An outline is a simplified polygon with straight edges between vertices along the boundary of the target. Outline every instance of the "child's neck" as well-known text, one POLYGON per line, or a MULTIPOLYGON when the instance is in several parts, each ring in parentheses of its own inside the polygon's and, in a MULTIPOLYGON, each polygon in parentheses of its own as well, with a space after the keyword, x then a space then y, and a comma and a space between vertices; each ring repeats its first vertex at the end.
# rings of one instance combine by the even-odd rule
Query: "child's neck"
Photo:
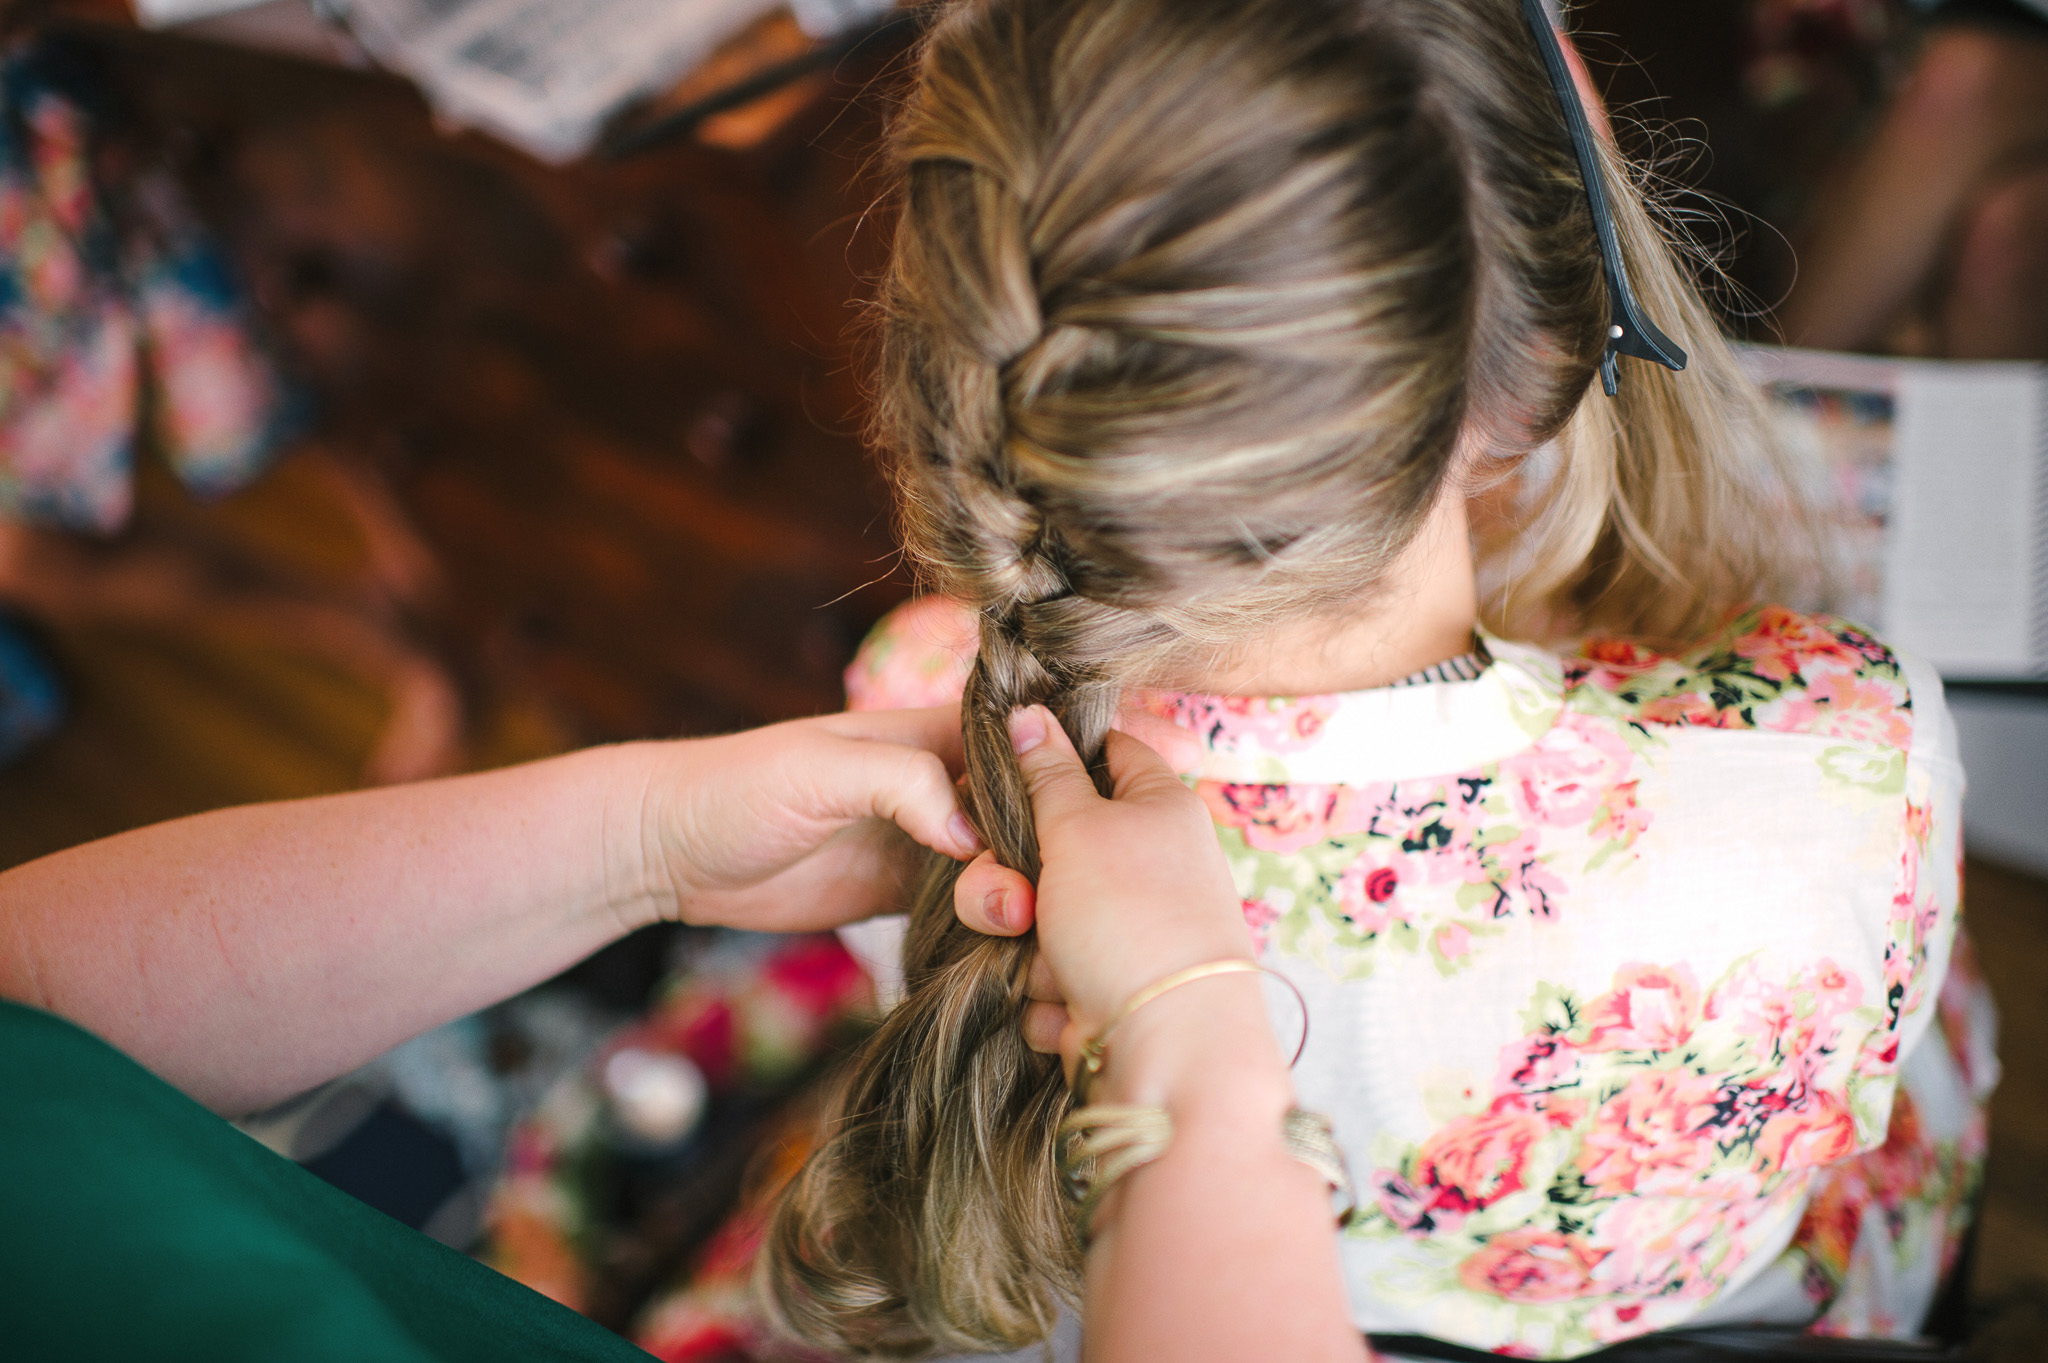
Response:
POLYGON ((1176 678, 1176 689, 1231 695, 1307 695, 1384 686, 1472 649, 1478 613, 1473 561, 1464 495, 1449 489, 1368 602, 1338 618, 1305 620, 1261 635, 1255 648, 1176 678))

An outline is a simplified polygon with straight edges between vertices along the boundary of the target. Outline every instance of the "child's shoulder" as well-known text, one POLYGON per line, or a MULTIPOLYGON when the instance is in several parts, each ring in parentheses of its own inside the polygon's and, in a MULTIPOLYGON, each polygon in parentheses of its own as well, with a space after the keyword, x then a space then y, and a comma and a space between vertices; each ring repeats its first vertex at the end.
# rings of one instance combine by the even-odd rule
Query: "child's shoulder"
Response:
MULTIPOLYGON (((1802 734, 1906 748, 1913 738, 1914 698, 1903 661, 1866 629, 1836 617, 1767 605, 1738 617, 1704 641, 1664 653, 1625 640, 1590 638, 1562 660, 1565 705, 1625 720, 1644 727, 1704 727, 1802 734)), ((978 625, 972 609, 949 597, 919 596, 890 612, 873 628, 845 675, 849 709, 865 710, 943 705, 959 701, 978 646, 978 625)))
POLYGON ((888 613, 873 627, 844 676, 849 710, 914 708, 958 703, 978 649, 978 626, 974 612, 963 603, 947 597, 932 595, 913 599, 888 613))
POLYGON ((1700 643, 1664 654, 1623 640, 1590 639, 1563 660, 1567 706, 1613 713, 1618 705, 1624 717, 1642 726, 1748 729, 1871 742, 1903 750, 1913 734, 1913 696, 1901 658, 1868 631, 1839 618, 1769 605, 1746 613, 1700 643))

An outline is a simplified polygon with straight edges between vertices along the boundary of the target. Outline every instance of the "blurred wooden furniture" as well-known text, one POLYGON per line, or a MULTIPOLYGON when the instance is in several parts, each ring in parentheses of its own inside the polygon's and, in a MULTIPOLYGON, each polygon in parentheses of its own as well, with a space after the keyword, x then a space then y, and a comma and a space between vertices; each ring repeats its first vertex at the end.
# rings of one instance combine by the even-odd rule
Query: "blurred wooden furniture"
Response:
MULTIPOLYGON (((135 143, 168 158, 230 245, 321 413, 312 443, 383 487, 431 557, 435 588, 404 606, 408 634, 447 662, 471 714, 470 761, 500 761, 579 742, 716 730, 838 707, 840 671, 871 621, 904 594, 881 483, 861 450, 855 328, 864 279, 878 267, 887 214, 870 213, 881 93, 827 79, 743 151, 681 143, 620 165, 541 166, 485 138, 437 129, 415 92, 398 80, 94 22, 68 28, 129 104, 135 143)), ((0 817, 0 863, 189 808, 349 785, 386 701, 314 658, 286 658, 279 691, 259 699, 240 678, 265 670, 248 655, 208 657, 204 630, 157 638, 116 627, 55 638, 80 699, 74 728, 0 778, 0 811, 36 807, 34 818, 0 817), (224 720, 186 750, 138 740, 111 716, 150 714, 157 729, 191 729, 231 693, 284 721, 281 729, 224 720), (154 776, 124 769, 129 758, 172 765, 154 776)), ((162 534, 229 537, 228 521, 271 522, 262 485, 218 507, 196 507, 173 488, 154 486, 124 543, 162 534)), ((343 541, 349 516, 300 478, 291 496, 343 541)), ((251 577, 296 572, 283 552, 237 558, 251 577)))

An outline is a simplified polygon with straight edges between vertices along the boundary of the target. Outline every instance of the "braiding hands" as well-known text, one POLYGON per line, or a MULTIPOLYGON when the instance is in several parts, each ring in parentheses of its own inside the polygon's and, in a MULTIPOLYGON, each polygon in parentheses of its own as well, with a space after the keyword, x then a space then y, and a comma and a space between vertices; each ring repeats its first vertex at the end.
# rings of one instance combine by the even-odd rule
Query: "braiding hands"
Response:
POLYGON ((897 907, 923 860, 919 845, 964 861, 983 846, 962 814, 954 781, 963 760, 956 707, 828 715, 715 738, 660 745, 639 800, 640 847, 621 851, 638 865, 621 873, 621 881, 649 884, 664 917, 763 931, 803 931, 830 928, 897 907))
POLYGON ((1064 1055, 1070 1065, 1082 1042, 1144 986, 1188 965, 1224 958, 1254 958, 1251 938, 1207 809, 1156 753, 1133 736, 1112 730, 1104 753, 1114 784, 1111 799, 1100 796, 1064 730, 1043 707, 1033 706, 1011 716, 1011 736, 1030 794, 1044 868, 1037 886, 984 852, 965 869, 955 887, 955 911, 964 924, 990 935, 1017 936, 1036 926, 1038 951, 1027 985, 1024 1033, 1033 1050, 1064 1055))

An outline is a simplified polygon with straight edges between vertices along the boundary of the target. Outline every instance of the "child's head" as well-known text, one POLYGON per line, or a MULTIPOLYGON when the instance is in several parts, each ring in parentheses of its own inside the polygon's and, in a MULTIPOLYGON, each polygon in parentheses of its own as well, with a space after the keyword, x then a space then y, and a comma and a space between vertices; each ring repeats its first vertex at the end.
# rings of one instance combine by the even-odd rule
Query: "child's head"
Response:
MULTIPOLYGON (((1583 180, 1519 0, 960 0, 940 11, 894 137, 906 185, 882 307, 877 433, 897 462, 908 545, 942 589, 982 611, 982 644, 964 710, 973 801, 984 835, 1007 863, 1036 872, 1029 818, 1002 722, 1015 704, 1052 703, 1086 753, 1097 749, 1122 685, 1155 677, 1190 651, 1230 649, 1273 622, 1357 607, 1447 488, 1492 489, 1509 513, 1489 554, 1495 623, 1590 624, 1655 635, 1685 634, 1741 602, 1766 576, 1766 463, 1752 394, 1611 151, 1608 178, 1630 272, 1651 313, 1695 361, 1683 375, 1630 362, 1615 400, 1590 392, 1611 317, 1583 180), (1528 454, 1556 441, 1542 485, 1517 475, 1528 454)), ((1065 1100, 1059 1076, 1014 1037, 1017 945, 979 940, 956 925, 938 882, 914 912, 907 997, 861 1062, 842 1131, 786 1204, 775 1243, 784 1309, 836 1344, 995 1348, 1030 1336, 1076 1267, 1052 1181, 1051 1128, 1065 1100)))
POLYGON ((1414 531, 1446 478, 1492 485, 1541 443, 1563 435, 1567 466, 1548 516, 1519 537, 1515 606, 1648 634, 1683 634, 1746 594, 1758 566, 1747 533, 1712 514, 1740 481, 1714 469, 1748 459, 1725 349, 1616 164, 1615 195, 1633 272, 1652 306, 1701 362, 1682 376, 1629 364, 1620 400, 1585 400, 1611 317, 1582 180, 1553 94, 1516 0, 1005 0, 954 5, 937 24, 896 139, 907 186, 884 301, 878 434, 899 465, 910 548, 952 592, 1085 667, 1099 654, 1143 665, 1181 646, 1232 642, 1250 622, 1356 602, 1414 531))

